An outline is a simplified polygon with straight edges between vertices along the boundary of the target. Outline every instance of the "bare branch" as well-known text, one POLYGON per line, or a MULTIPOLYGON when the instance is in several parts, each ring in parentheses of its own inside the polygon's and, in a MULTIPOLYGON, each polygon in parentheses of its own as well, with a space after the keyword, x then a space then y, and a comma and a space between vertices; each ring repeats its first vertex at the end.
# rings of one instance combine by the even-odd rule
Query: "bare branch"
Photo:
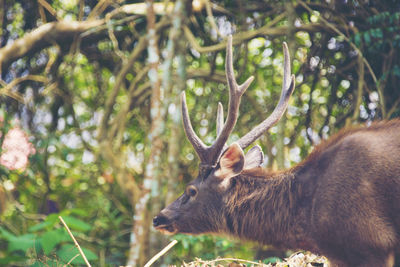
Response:
MULTIPOLYGON (((275 36, 283 36, 288 34, 289 28, 288 26, 271 27, 286 17, 286 13, 282 13, 269 23, 261 28, 244 32, 240 32, 234 35, 233 36, 233 44, 239 44, 245 41, 252 39, 256 37, 275 36)), ((185 35, 190 44, 194 49, 200 53, 207 53, 212 52, 219 51, 224 49, 226 45, 225 41, 214 45, 208 46, 203 47, 199 45, 195 37, 188 27, 184 26, 183 28, 185 35)), ((315 32, 323 30, 331 30, 320 23, 310 23, 295 28, 295 32, 302 31, 311 32, 315 32)))
MULTIPOLYGON (((116 97, 125 78, 126 74, 130 71, 133 64, 136 60, 146 48, 148 41, 146 36, 142 36, 139 40, 133 51, 124 65, 116 78, 116 81, 112 90, 111 94, 107 98, 106 105, 103 117, 100 125, 98 138, 102 139, 106 138, 106 130, 110 116, 112 112, 112 108, 115 102, 116 97)), ((155 25, 156 32, 158 32, 164 28, 169 22, 164 18, 155 25)))
POLYGON ((38 0, 39 4, 44 8, 54 17, 58 19, 56 10, 54 10, 54 8, 48 3, 44 0, 38 0))
POLYGON ((206 0, 205 3, 206 10, 208 19, 209 19, 210 24, 213 30, 216 32, 217 36, 221 36, 221 34, 216 24, 214 16, 213 17, 211 2, 210 0, 206 0))
POLYGON ((0 96, 5 95, 13 98, 22 103, 24 102, 22 95, 21 95, 17 92, 13 92, 12 89, 20 83, 28 80, 46 83, 48 79, 42 76, 34 75, 28 75, 26 76, 20 77, 13 80, 2 88, 0 88, 0 96))
POLYGON ((365 74, 364 68, 364 64, 362 60, 362 57, 359 55, 357 59, 358 64, 358 68, 357 72, 358 76, 358 81, 357 90, 355 93, 355 98, 356 100, 353 114, 351 119, 352 121, 356 121, 358 119, 360 111, 360 106, 362 102, 363 93, 364 83, 364 72, 365 74))
POLYGON ((58 217, 66 229, 68 233, 74 242, 85 262, 88 267, 92 267, 91 266, 86 257, 84 253, 79 245, 79 244, 76 240, 69 228, 61 216, 58 217))
POLYGON ((92 20, 94 18, 99 16, 107 7, 113 3, 113 1, 109 0, 100 0, 97 4, 93 9, 89 15, 88 18, 88 20, 92 20))
POLYGON ((87 21, 83 22, 71 21, 50 22, 45 24, 26 34, 21 38, 20 38, 0 49, 0 69, 3 70, 9 66, 13 61, 26 55, 32 53, 39 51, 46 47, 53 45, 54 43, 61 42, 64 40, 69 39, 76 35, 103 24, 105 20, 97 20, 93 21, 87 21))
MULTIPOLYGON (((327 27, 332 30, 340 36, 342 36, 350 45, 362 58, 364 63, 366 66, 377 88, 377 90, 380 95, 380 101, 382 113, 382 117, 386 117, 386 115, 384 101, 382 89, 376 76, 371 66, 367 60, 364 56, 361 50, 343 33, 334 25, 325 19, 321 16, 320 15, 319 19, 326 24, 327 27)), ((299 3, 301 5, 310 12, 314 11, 304 2, 300 0, 299 3)))
POLYGON ((123 66, 121 70, 116 78, 116 81, 110 94, 107 98, 104 111, 104 114, 101 121, 99 131, 99 138, 104 139, 106 132, 106 130, 110 116, 112 113, 114 103, 123 82, 127 73, 128 73, 138 56, 145 50, 147 42, 147 38, 144 36, 139 39, 139 40, 136 46, 129 57, 127 61, 123 66))
POLYGON ((177 240, 173 240, 163 249, 148 261, 144 266, 145 267, 150 267, 156 260, 162 256, 175 245, 179 242, 177 240))

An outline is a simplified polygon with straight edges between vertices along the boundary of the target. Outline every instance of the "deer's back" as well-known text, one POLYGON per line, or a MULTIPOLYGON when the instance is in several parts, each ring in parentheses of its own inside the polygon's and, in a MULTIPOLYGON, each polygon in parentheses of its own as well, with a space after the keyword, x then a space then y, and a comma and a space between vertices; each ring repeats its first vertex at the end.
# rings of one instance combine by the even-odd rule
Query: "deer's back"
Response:
POLYGON ((342 134, 341 138, 325 148, 311 164, 313 172, 309 174, 315 184, 310 213, 310 225, 315 238, 323 250, 327 248, 326 254, 348 255, 349 259, 354 256, 355 251, 367 254, 373 251, 381 251, 391 250, 398 245, 397 237, 400 233, 400 121, 396 120, 391 122, 374 125, 369 128, 355 130, 349 133, 342 134))
MULTIPOLYGON (((378 201, 383 202, 395 199, 400 200, 400 120, 395 120, 390 122, 382 123, 364 129, 360 129, 348 134, 331 146, 326 148, 324 152, 314 166, 317 170, 318 175, 317 182, 319 188, 323 188, 329 192, 328 197, 351 195, 363 197, 372 197, 378 201)), ((395 206, 400 208, 400 204, 395 206)))

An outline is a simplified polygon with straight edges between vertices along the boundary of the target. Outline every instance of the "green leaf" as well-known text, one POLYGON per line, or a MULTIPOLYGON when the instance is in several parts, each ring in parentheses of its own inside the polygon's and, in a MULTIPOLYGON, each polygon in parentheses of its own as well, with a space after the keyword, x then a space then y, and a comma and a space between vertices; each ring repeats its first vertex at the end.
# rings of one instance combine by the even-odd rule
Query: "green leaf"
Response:
POLYGON ((370 32, 370 36, 371 34, 372 38, 376 38, 377 37, 376 34, 376 29, 371 29, 370 32))
POLYGON ((400 77, 400 69, 399 65, 395 65, 393 68, 393 74, 396 76, 400 77))
POLYGON ((76 209, 71 209, 67 210, 69 211, 69 214, 80 215, 78 216, 84 217, 88 215, 87 210, 86 210, 75 208, 76 209))
POLYGON ((371 38, 369 32, 364 32, 364 36, 363 36, 365 41, 367 44, 371 43, 371 38))
POLYGON ((11 240, 16 237, 15 235, 6 230, 2 227, 0 227, 0 233, 3 238, 9 241, 10 240, 11 240))
POLYGON ((29 228, 28 231, 30 232, 34 232, 45 229, 49 229, 53 227, 59 220, 58 218, 58 214, 50 214, 44 221, 29 228))
POLYGON ((6 257, 2 258, 0 258, 0 266, 13 266, 9 263, 21 263, 25 261, 26 261, 27 258, 23 256, 13 255, 7 255, 6 257))
POLYGON ((8 249, 9 252, 16 251, 20 250, 26 253, 28 249, 35 247, 36 235, 32 234, 24 234, 26 235, 17 236, 9 240, 8 249))
POLYGON ((280 258, 276 257, 268 257, 270 258, 265 258, 267 259, 263 260, 263 263, 277 263, 282 261, 280 258))
POLYGON ((358 34, 355 34, 354 39, 354 41, 357 47, 360 46, 361 42, 361 37, 360 33, 356 33, 358 34))
POLYGON ((44 233, 41 237, 40 241, 43 249, 46 255, 50 255, 48 254, 59 244, 65 241, 72 241, 65 229, 61 228, 56 230, 55 230, 44 233))
POLYGON ((27 230, 30 232, 34 232, 44 229, 46 229, 52 226, 53 224, 52 222, 48 221, 44 221, 40 223, 32 226, 27 230))
POLYGON ((381 29, 379 27, 377 30, 376 28, 376 32, 377 38, 378 38, 382 39, 383 37, 383 33, 381 29))
POLYGON ((63 266, 56 260, 46 259, 44 260, 39 260, 33 263, 30 267, 58 267, 63 266))
POLYGON ((64 216, 62 217, 70 229, 74 229, 80 231, 87 231, 91 229, 92 227, 92 226, 85 222, 74 217, 68 216, 64 216))
POLYGON ((372 16, 368 18, 367 17, 367 21, 369 24, 373 24, 376 18, 374 17, 376 16, 372 16))
MULTIPOLYGON (((56 254, 60 259, 61 260, 65 262, 68 262, 77 255, 79 255, 70 263, 81 264, 85 264, 84 260, 80 254, 79 251, 74 245, 70 244, 67 244, 62 246, 60 250, 58 250, 56 254)), ((96 254, 89 250, 84 248, 82 248, 84 254, 89 262, 92 260, 97 260, 98 258, 96 254)))

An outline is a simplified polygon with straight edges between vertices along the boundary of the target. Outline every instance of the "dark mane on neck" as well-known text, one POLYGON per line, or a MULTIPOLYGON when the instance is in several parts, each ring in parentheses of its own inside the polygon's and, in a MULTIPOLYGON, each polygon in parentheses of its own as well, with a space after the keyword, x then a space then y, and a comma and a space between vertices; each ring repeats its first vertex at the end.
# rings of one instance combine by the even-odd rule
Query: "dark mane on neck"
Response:
POLYGON ((296 204, 295 198, 296 194, 293 194, 294 187, 294 175, 289 172, 271 172, 261 167, 243 171, 239 176, 233 178, 236 184, 231 190, 227 206, 230 210, 227 210, 228 226, 229 233, 244 239, 255 240, 261 243, 279 245, 284 243, 288 243, 290 220, 294 218, 292 213, 296 204))
POLYGON ((270 178, 279 177, 282 172, 283 174, 283 171, 274 171, 266 168, 260 167, 254 167, 256 168, 247 169, 243 170, 241 174, 243 176, 247 176, 255 178, 270 178))

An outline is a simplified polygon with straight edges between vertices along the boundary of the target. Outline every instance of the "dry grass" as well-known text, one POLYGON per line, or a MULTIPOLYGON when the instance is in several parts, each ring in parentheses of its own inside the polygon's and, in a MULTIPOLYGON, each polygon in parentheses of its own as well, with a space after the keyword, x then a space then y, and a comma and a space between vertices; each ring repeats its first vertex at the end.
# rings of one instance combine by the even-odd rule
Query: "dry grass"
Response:
MULTIPOLYGON (((311 267, 315 266, 326 267, 328 266, 328 261, 325 257, 316 255, 306 252, 299 252, 292 255, 288 258, 281 262, 271 264, 265 264, 260 262, 256 262, 238 259, 228 258, 216 258, 218 259, 208 261, 200 259, 196 259, 195 261, 188 263, 183 263, 180 267, 242 267, 246 266, 257 267, 311 267)), ((174 265, 169 267, 179 267, 175 265, 174 265)))

